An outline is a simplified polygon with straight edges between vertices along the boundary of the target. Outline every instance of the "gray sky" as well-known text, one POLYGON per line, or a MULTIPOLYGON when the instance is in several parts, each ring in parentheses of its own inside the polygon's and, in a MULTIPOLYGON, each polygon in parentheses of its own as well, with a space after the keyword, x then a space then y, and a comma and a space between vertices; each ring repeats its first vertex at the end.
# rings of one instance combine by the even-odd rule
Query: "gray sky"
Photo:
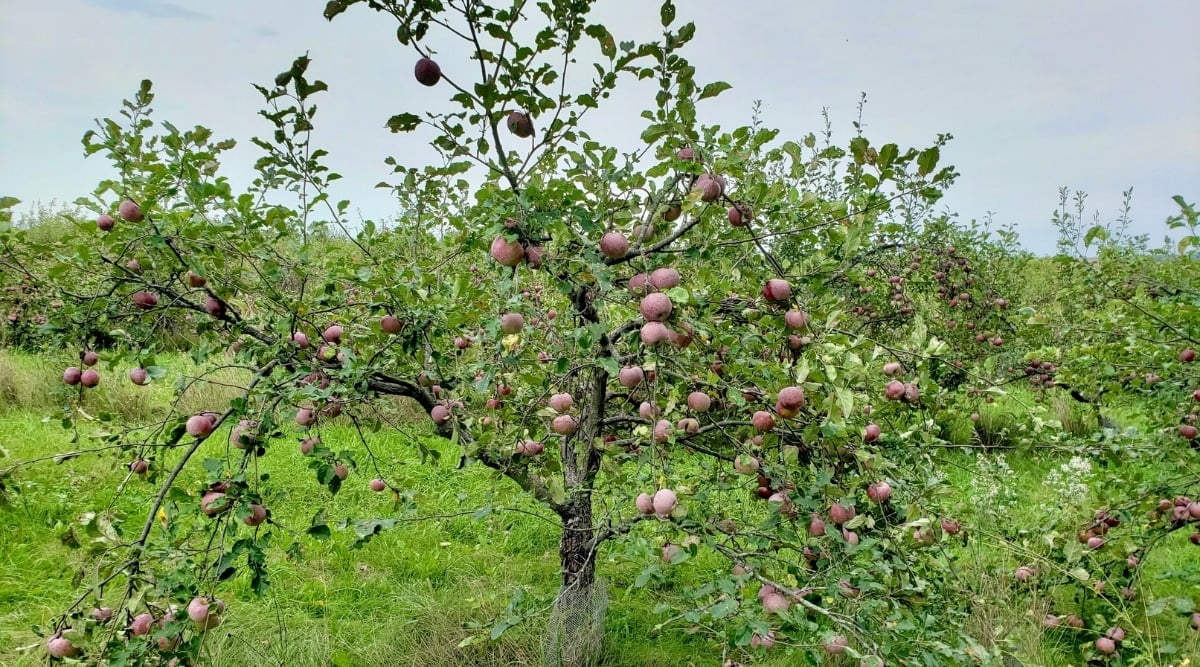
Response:
MULTIPOLYGON (((942 202, 966 221, 994 211, 997 223, 1016 223, 1026 246, 1043 253, 1054 249, 1054 233, 1049 221, 1060 185, 1088 191, 1090 207, 1114 217, 1123 189, 1133 187, 1135 229, 1161 240, 1166 216, 1176 213, 1171 194, 1200 200, 1200 14, 1197 0, 1144 2, 1027 0, 983 3, 946 0, 831 2, 677 0, 680 18, 697 22, 697 36, 687 52, 701 82, 725 79, 735 88, 701 106, 701 120, 729 128, 749 122, 752 100, 763 100, 764 121, 790 139, 821 128, 820 108, 828 107, 843 144, 861 91, 867 92, 866 133, 872 142, 924 147, 941 131, 955 135, 942 161, 956 165, 963 176, 942 202)), ((0 192, 31 202, 75 199, 112 173, 100 156, 84 161, 80 138, 97 117, 112 116, 144 77, 155 81, 157 117, 185 127, 200 123, 241 144, 227 165, 236 183, 245 183, 257 154, 248 137, 270 134, 250 82, 267 83, 305 50, 314 58, 310 73, 332 87, 319 101, 317 142, 332 151, 329 164, 345 177, 333 197, 350 199, 366 218, 384 218, 396 210, 385 191, 372 188, 388 174, 382 159, 391 154, 407 165, 425 164, 429 135, 393 135, 382 126, 390 114, 445 106, 446 87, 424 88, 412 80, 413 55, 394 40, 395 21, 358 6, 330 24, 320 16, 325 0, 0 0, 0 192)), ((601 0, 596 16, 621 40, 651 38, 659 32, 658 1, 601 0)), ((642 124, 636 116, 653 91, 633 90, 590 120, 588 130, 601 139, 631 149, 642 124)), ((466 65, 461 48, 446 37, 433 40, 444 70, 453 71, 466 65)))

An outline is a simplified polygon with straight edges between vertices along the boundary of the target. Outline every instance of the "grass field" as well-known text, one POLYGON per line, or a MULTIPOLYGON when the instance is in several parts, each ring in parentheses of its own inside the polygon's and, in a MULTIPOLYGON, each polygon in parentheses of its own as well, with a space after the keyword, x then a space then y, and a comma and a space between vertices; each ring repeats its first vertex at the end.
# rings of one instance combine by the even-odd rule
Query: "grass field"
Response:
MULTIPOLYGON (((225 623, 206 646, 212 665, 537 665, 544 614, 511 629, 499 640, 463 641, 487 631, 519 591, 536 600, 550 600, 558 581, 557 529, 537 516, 547 514, 481 466, 453 472, 456 451, 416 427, 372 435, 370 443, 410 502, 399 505, 389 496, 368 490, 370 470, 356 470, 330 505, 329 525, 345 517, 439 517, 487 506, 520 509, 410 521, 379 535, 361 548, 349 548, 354 537, 336 530, 329 541, 300 537, 326 491, 318 488, 291 438, 272 451, 272 489, 289 501, 274 503, 274 520, 304 546, 301 558, 285 559, 280 549, 268 564, 273 587, 259 599, 239 577, 222 589, 230 604, 225 623), (438 467, 422 466, 410 455, 415 437, 444 453, 438 467)), ((75 578, 87 561, 85 550, 65 546, 62 537, 83 513, 109 505, 126 518, 125 533, 139 530, 156 485, 134 479, 118 498, 114 491, 125 475, 123 455, 100 454, 22 468, 12 481, 11 505, 0 509, 0 665, 45 665, 46 657, 31 626, 47 623, 80 593, 75 578)), ((632 584, 660 542, 651 525, 626 544, 602 552, 599 571, 609 590, 605 664, 634 666, 719 665, 724 657, 721 643, 680 623, 655 628, 671 615, 654 613, 660 602, 684 605, 674 584, 698 580, 727 566, 715 558, 701 557, 670 568, 664 580, 639 589, 632 584)), ((940 458, 948 492, 954 494, 963 519, 983 532, 997 513, 1021 525, 1036 526, 1047 504, 1084 517, 1093 510, 1086 487, 1051 483, 1087 461, 1092 476, 1111 472, 1115 459, 1077 457, 1065 448, 1063 452, 1010 452, 1002 459, 949 448, 940 458)), ((1069 639, 1042 634, 1037 623, 1043 609, 1020 599, 1010 580, 1014 557, 976 539, 956 549, 963 594, 977 598, 979 612, 972 620, 976 636, 1001 644, 1024 665, 1065 665, 1069 639)), ((0 352, 0 466, 72 449, 51 395, 64 360, 0 352)), ((1200 559, 1179 530, 1147 566, 1143 595, 1124 612, 1143 636, 1175 649, 1155 664, 1181 664, 1185 656, 1200 656, 1200 643, 1177 614, 1148 614, 1145 601, 1167 597, 1200 598, 1200 559), (1179 580, 1191 583, 1189 590, 1177 590, 1179 580)), ((147 420, 167 409, 171 382, 142 389, 115 380, 96 411, 147 420)), ((999 402, 985 418, 996 422, 996 439, 1011 438, 1028 414, 999 402)), ((333 449, 354 447, 358 438, 348 423, 336 423, 322 434, 333 449)), ((727 656, 758 665, 809 664, 778 651, 727 656)), ((185 401, 198 406, 217 397, 191 394, 185 401)), ((1135 423, 1135 405, 1115 416, 1135 423)))

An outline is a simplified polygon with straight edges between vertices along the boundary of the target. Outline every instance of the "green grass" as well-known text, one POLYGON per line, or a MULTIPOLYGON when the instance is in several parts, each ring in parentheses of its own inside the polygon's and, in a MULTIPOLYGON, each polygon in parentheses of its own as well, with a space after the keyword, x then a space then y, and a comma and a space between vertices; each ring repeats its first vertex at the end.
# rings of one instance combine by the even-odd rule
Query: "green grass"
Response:
MULTIPOLYGON (((544 613, 495 640, 458 645, 502 615, 518 590, 544 604, 558 589, 557 529, 530 514, 498 511, 480 519, 469 515, 408 522, 353 550, 351 536, 338 530, 330 540, 302 539, 303 557, 291 561, 277 548, 268 562, 273 586, 265 597, 254 596, 243 576, 222 585, 221 594, 230 604, 224 623, 206 642, 206 665, 369 665, 474 666, 539 664, 544 613)), ((81 592, 75 576, 88 561, 84 550, 66 547, 61 538, 83 513, 112 504, 126 536, 139 531, 156 485, 133 479, 120 496, 114 495, 129 454, 116 451, 22 468, 12 479, 11 506, 0 509, 0 665, 45 665, 45 656, 31 626, 48 624, 81 592)), ((1037 623, 1048 601, 1029 602, 1010 577, 1020 557, 981 537, 995 521, 979 504, 980 450, 944 450, 938 459, 959 516, 979 531, 961 549, 954 547, 963 589, 977 604, 970 628, 977 637, 1003 645, 1025 665, 1068 665, 1078 642, 1071 636, 1043 633, 1037 623)), ((632 584, 647 560, 626 555, 657 548, 655 526, 634 534, 632 547, 603 550, 599 567, 609 592, 604 665, 719 665, 723 657, 720 643, 677 624, 655 632, 664 616, 653 613, 657 604, 679 600, 684 588, 727 566, 710 554, 667 569, 666 581, 637 589, 632 584)), ((370 441, 389 480, 410 495, 418 516, 437 516, 490 505, 546 515, 505 481, 481 466, 452 471, 457 451, 417 430, 373 433, 370 441), (417 437, 443 453, 442 464, 423 467, 410 455, 417 437)), ((1003 482, 1015 502, 1004 509, 1006 522, 1036 527, 1044 518, 1043 506, 1062 501, 1046 483, 1047 474, 1071 458, 1069 454, 1021 446, 1022 426, 1031 419, 1029 394, 1016 393, 980 408, 980 422, 941 424, 950 441, 964 445, 986 444, 1004 452, 1013 474, 1003 482)), ((54 409, 57 374, 69 360, 0 354, 0 466, 72 448, 54 409)), ((328 505, 330 526, 344 517, 406 517, 407 507, 366 487, 374 472, 364 467, 354 471, 340 493, 327 503, 291 436, 270 442, 271 476, 267 494, 282 546, 307 528, 317 507, 328 505)), ((1179 532, 1148 563, 1141 600, 1167 596, 1200 598, 1200 560, 1179 532)), ((161 417, 172 394, 168 382, 145 388, 132 387, 121 369, 105 369, 106 391, 89 396, 88 413, 142 419, 161 417)), ((1200 644, 1177 614, 1148 615, 1140 602, 1126 610, 1140 637, 1176 645, 1177 656, 1200 655, 1200 644)), ((357 448, 356 432, 342 419, 321 433, 334 450, 357 448)), ((205 408, 224 397, 219 387, 199 387, 184 398, 185 410, 205 408)), ((748 665, 799 664, 783 653, 736 656, 748 665)), ((1064 522, 1087 517, 1095 499, 1088 496, 1061 510, 1064 522)), ((203 485, 194 465, 181 478, 179 487, 194 490, 203 485)), ((1032 414, 1053 420, 1064 407, 1051 405, 1032 414)), ((223 447, 224 437, 213 437, 204 447, 223 447)))

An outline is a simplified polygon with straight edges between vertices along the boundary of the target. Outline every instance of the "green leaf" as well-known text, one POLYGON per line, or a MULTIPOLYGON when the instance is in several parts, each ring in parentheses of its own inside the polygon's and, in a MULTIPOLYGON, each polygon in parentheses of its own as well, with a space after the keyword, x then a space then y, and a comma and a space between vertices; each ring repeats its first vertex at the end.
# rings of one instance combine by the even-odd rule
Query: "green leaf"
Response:
POLYGON ((394 133, 405 132, 411 131, 420 125, 421 120, 418 115, 410 113, 404 113, 391 116, 386 123, 387 128, 394 133))
POLYGON ((706 85, 702 90, 697 99, 700 100, 717 96, 722 92, 731 88, 732 88, 732 85, 726 82, 718 81, 706 85))
POLYGON ((665 0, 660 9, 661 26, 668 27, 674 20, 676 16, 676 8, 671 0, 665 0))
POLYGON ((924 176, 932 173, 940 158, 940 152, 939 147, 935 146, 924 150, 918 155, 917 161, 920 175, 924 176))

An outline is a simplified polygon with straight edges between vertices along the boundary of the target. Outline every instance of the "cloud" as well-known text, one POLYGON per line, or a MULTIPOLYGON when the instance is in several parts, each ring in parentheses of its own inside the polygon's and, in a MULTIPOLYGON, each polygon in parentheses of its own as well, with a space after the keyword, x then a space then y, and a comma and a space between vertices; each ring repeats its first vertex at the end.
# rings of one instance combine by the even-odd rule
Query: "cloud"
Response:
POLYGON ((89 4, 121 12, 140 14, 151 18, 197 20, 209 20, 213 17, 167 2, 162 2, 158 0, 83 0, 89 4))

